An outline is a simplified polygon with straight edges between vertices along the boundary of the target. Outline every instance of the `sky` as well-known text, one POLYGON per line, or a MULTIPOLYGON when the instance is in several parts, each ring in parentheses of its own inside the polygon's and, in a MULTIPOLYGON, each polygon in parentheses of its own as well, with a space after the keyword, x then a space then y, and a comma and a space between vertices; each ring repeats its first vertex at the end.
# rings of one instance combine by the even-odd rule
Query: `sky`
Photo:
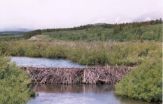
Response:
POLYGON ((72 27, 86 24, 103 23, 115 23, 130 22, 143 19, 144 20, 148 20, 152 18, 157 18, 161 16, 162 16, 163 4, 163 0, 0 0, 0 30, 2 30, 8 28, 28 28, 32 29, 53 28, 57 28, 72 27))

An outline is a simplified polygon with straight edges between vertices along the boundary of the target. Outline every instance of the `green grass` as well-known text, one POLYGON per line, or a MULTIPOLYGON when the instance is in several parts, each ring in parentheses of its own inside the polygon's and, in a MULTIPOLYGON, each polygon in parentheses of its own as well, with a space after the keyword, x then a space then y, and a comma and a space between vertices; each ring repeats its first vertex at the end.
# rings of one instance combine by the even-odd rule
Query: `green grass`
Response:
POLYGON ((0 56, 0 104, 26 104, 26 103, 30 97, 31 93, 32 94, 29 88, 29 85, 30 81, 26 74, 21 70, 17 68, 14 64, 10 63, 8 59, 5 58, 0 56))
POLYGON ((138 42, 100 42, 102 41, 94 42, 85 42, 79 41, 81 42, 66 41, 68 42, 56 40, 57 41, 35 41, 25 40, 21 40, 19 41, 12 41, 8 42, 8 41, 4 42, 4 41, 0 43, 0 50, 3 54, 15 56, 22 56, 37 57, 58 58, 63 58, 72 60, 72 61, 87 65, 128 65, 130 66, 139 64, 148 57, 155 57, 151 55, 154 55, 153 52, 157 51, 156 55, 161 55, 161 43, 159 42, 152 42, 146 41, 142 43, 138 42))

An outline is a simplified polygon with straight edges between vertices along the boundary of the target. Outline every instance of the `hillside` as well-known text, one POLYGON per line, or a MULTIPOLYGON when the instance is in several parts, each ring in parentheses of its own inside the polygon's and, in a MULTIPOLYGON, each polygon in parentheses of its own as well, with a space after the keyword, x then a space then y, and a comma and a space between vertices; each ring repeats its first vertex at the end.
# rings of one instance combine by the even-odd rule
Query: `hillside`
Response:
POLYGON ((88 25, 77 27, 71 28, 53 29, 51 29, 37 30, 26 33, 25 38, 30 38, 31 36, 38 35, 45 35, 49 38, 51 39, 68 40, 76 40, 95 41, 106 41, 110 40, 121 41, 140 40, 150 40, 161 41, 162 39, 162 32, 161 30, 163 29, 162 26, 162 20, 160 19, 161 20, 156 20, 144 22, 127 23, 121 24, 100 24, 88 25))

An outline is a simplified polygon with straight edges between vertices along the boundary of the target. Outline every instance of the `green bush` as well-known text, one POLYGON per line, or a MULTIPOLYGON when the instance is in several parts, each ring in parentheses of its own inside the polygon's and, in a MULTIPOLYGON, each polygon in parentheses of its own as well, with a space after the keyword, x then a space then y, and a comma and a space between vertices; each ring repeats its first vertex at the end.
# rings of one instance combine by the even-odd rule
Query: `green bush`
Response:
POLYGON ((150 102, 161 102, 162 100, 162 66, 162 61, 157 59, 148 59, 140 65, 130 73, 126 76, 118 83, 116 84, 115 88, 116 94, 129 97, 136 99, 144 100, 150 102))
POLYGON ((31 92, 29 88, 29 82, 30 82, 27 76, 22 70, 18 69, 15 65, 10 63, 8 59, 0 57, 0 104, 26 104, 26 103, 29 98, 31 94, 31 92))

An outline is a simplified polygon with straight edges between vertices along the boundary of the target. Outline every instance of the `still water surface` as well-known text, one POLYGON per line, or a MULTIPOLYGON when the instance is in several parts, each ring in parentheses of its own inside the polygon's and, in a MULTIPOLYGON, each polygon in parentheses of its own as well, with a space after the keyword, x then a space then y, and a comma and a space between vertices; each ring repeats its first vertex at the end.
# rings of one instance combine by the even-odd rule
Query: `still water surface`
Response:
POLYGON ((30 100, 27 104, 149 104, 144 102, 138 101, 137 101, 125 98, 122 98, 115 95, 112 87, 108 85, 35 85, 34 88, 33 88, 37 95, 36 97, 30 100))
POLYGON ((11 61, 14 62, 19 66, 26 66, 41 67, 51 67, 66 68, 73 68, 71 67, 77 68, 81 68, 85 66, 81 65, 80 65, 69 60, 61 59, 53 59, 43 58, 39 58, 23 57, 11 57, 11 61))

